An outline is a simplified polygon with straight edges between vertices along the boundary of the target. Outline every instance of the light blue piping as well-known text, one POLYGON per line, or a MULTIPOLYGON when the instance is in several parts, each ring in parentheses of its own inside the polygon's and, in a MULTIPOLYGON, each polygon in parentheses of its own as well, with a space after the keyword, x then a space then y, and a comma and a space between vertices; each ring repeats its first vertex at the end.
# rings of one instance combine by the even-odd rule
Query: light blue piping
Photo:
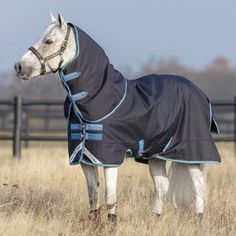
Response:
POLYGON ((79 152, 81 151, 81 155, 79 159, 76 163, 80 163, 82 161, 83 157, 83 152, 84 146, 85 144, 83 142, 82 140, 82 144, 80 143, 74 150, 75 152, 75 149, 79 148, 77 147, 81 145, 81 148, 77 150, 75 154, 74 153, 75 156, 72 161, 70 158, 72 157, 70 155, 69 161, 70 165, 75 165, 75 163, 73 163, 73 161, 79 152))
POLYGON ((159 155, 155 155, 152 157, 159 159, 169 161, 180 163, 191 164, 209 164, 207 163, 212 164, 220 164, 220 162, 214 161, 192 161, 182 160, 178 160, 170 158, 167 158, 159 155))
MULTIPOLYGON (((124 77, 125 85, 125 90, 124 94, 122 98, 115 108, 110 112, 106 115, 99 119, 95 120, 89 120, 83 117, 82 113, 81 113, 76 104, 72 101, 71 102, 73 103, 73 107, 76 111, 74 112, 78 113, 75 115, 80 119, 81 117, 84 121, 92 123, 96 123, 104 120, 113 114, 120 106, 123 102, 127 94, 127 81, 124 77)), ((73 100, 70 98, 72 95, 69 86, 67 85, 65 80, 64 78, 63 69, 74 60, 79 56, 79 42, 78 33, 74 25, 71 26, 73 26, 75 30, 74 29, 76 36, 76 51, 77 49, 76 55, 74 58, 63 66, 60 71, 60 78, 64 80, 62 80, 65 87, 68 92, 68 93, 70 100, 73 100)))
POLYGON ((211 103, 209 103, 210 115, 210 124, 209 131, 211 131, 212 121, 212 119, 216 127, 218 135, 220 132, 220 130, 217 123, 215 119, 212 111, 212 107, 211 103))
MULTIPOLYGON (((121 166, 117 164, 118 165, 113 164, 115 165, 111 164, 96 164, 88 162, 83 159, 82 158, 81 162, 87 165, 99 167, 117 167, 121 166)), ((80 164, 79 162, 78 164, 80 164)))
MULTIPOLYGON (((96 123, 105 119, 114 113, 122 103, 124 100, 126 96, 127 92, 127 81, 125 78, 125 92, 123 97, 117 106, 109 113, 105 116, 100 119, 93 121, 88 120, 84 118, 76 105, 73 101, 72 102, 71 95, 72 95, 69 87, 66 83, 65 79, 64 78, 63 69, 73 61, 79 56, 79 42, 78 33, 74 25, 72 23, 71 25, 73 26, 76 37, 76 53, 75 57, 65 64, 61 69, 59 73, 60 75, 61 80, 64 86, 68 93, 68 96, 73 106, 73 108, 77 108, 79 112, 76 114, 75 114, 81 121, 81 118, 88 122, 92 123, 96 123)), ((81 149, 82 153, 81 157, 78 162, 74 163, 71 163, 70 161, 70 165, 76 165, 81 163, 81 162, 88 165, 95 166, 114 167, 118 167, 121 165, 103 164, 94 164, 87 162, 84 160, 83 159, 83 149, 82 151, 81 149)))
POLYGON ((78 165, 82 163, 83 163, 87 165, 101 167, 118 167, 122 164, 117 165, 119 164, 96 164, 89 162, 85 161, 84 158, 83 152, 82 149, 83 151, 83 147, 79 150, 78 151, 76 155, 77 155, 80 150, 82 152, 81 158, 80 156, 80 159, 76 162, 70 162, 68 163, 72 166, 74 165, 78 165))
POLYGON ((173 136, 172 136, 166 145, 161 152, 166 152, 171 143, 171 142, 173 138, 173 136))
POLYGON ((211 103, 209 103, 210 117, 210 124, 209 131, 211 131, 212 121, 212 108, 211 103))
POLYGON ((126 96, 127 92, 127 80, 125 79, 124 78, 125 82, 125 90, 124 94, 122 98, 115 108, 110 112, 106 115, 99 119, 95 120, 89 120, 85 118, 84 118, 82 114, 78 108, 76 110, 78 111, 76 111, 81 118, 85 121, 87 122, 94 123, 100 122, 104 120, 113 114, 120 106, 123 102, 126 96))
POLYGON ((133 154, 132 150, 130 148, 126 150, 126 153, 129 153, 130 156, 134 155, 133 154))
POLYGON ((79 55, 80 48, 79 41, 78 33, 76 28, 72 23, 71 25, 73 26, 76 38, 76 55, 73 57, 75 58, 73 58, 68 62, 61 68, 61 71, 69 64, 75 60, 79 55))
POLYGON ((215 124, 217 129, 217 133, 220 134, 220 130, 214 116, 213 114, 212 118, 215 124))
POLYGON ((70 102, 68 110, 68 114, 66 118, 67 119, 69 120, 69 118, 71 114, 71 110, 72 104, 70 102))

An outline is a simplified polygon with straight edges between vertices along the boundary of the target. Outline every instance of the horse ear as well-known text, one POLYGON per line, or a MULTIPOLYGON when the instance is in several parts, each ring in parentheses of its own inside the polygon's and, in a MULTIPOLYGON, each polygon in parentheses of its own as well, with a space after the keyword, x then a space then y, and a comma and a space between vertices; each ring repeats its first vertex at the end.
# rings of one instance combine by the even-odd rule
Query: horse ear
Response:
POLYGON ((52 12, 50 10, 50 14, 52 23, 58 22, 57 21, 57 20, 54 16, 52 12))
POLYGON ((58 21, 61 28, 66 28, 67 27, 67 23, 66 22, 62 16, 60 12, 58 14, 58 21))

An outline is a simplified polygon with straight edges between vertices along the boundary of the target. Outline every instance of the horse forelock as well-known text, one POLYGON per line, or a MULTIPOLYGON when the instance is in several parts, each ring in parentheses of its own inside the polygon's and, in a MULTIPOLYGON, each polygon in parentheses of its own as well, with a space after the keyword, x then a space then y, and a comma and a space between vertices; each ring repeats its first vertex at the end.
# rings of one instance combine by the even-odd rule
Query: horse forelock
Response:
POLYGON ((57 22, 54 22, 52 23, 46 28, 41 37, 41 39, 43 39, 48 38, 57 28, 59 32, 59 27, 57 22))

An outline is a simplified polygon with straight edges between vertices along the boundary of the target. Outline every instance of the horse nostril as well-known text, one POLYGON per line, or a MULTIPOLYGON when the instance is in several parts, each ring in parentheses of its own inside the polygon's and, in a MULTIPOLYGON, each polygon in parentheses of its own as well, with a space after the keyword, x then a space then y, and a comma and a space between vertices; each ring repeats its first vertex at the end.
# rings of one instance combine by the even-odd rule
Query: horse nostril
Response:
POLYGON ((22 68, 20 64, 21 63, 16 63, 14 66, 15 70, 17 73, 21 73, 22 68))

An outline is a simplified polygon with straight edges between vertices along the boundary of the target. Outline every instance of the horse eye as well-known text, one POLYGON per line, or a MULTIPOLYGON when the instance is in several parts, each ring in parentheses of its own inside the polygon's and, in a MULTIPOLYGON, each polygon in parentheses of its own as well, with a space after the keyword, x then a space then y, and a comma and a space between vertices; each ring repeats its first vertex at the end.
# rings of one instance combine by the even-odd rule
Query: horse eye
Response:
POLYGON ((50 39, 47 39, 45 42, 45 44, 49 45, 53 43, 54 42, 50 39))

